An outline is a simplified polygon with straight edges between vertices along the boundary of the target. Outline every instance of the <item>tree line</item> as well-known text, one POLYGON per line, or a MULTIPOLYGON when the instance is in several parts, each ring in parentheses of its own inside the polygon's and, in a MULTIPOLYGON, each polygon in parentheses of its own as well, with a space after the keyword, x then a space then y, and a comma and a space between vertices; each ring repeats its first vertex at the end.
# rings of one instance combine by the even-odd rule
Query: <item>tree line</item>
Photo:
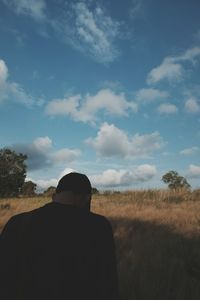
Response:
MULTIPOLYGON (((36 196, 36 190, 37 186, 35 182, 29 181, 25 181, 26 177, 27 166, 26 163, 27 155, 21 153, 17 153, 13 150, 6 148, 2 148, 4 149, 0 149, 0 197, 3 198, 7 197, 30 196, 36 196)), ((178 172, 171 170, 162 176, 162 181, 167 184, 169 189, 177 190, 178 189, 185 189, 189 190, 191 187, 190 185, 184 177, 179 175, 178 172)), ((46 191, 44 191, 42 195, 47 196, 51 196, 55 191, 55 187, 50 186, 46 191)), ((92 188, 93 195, 94 194, 99 192, 96 188, 92 188)))

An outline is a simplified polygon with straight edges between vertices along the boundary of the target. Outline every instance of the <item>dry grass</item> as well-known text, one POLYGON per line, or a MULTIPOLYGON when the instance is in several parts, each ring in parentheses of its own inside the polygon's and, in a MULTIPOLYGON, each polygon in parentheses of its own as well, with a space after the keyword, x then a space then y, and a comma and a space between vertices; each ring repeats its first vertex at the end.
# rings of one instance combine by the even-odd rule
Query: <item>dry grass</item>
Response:
MULTIPOLYGON (((180 300, 200 300, 200 189, 191 193, 186 191, 172 192, 160 190, 143 191, 133 191, 121 193, 109 193, 101 195, 94 195, 92 203, 92 211, 105 215, 112 223, 116 244, 119 278, 122 297, 123 300, 145 299, 180 300)), ((48 198, 31 198, 27 199, 2 199, 0 202, 0 229, 2 229, 5 223, 12 215, 41 206, 50 201, 48 198)))

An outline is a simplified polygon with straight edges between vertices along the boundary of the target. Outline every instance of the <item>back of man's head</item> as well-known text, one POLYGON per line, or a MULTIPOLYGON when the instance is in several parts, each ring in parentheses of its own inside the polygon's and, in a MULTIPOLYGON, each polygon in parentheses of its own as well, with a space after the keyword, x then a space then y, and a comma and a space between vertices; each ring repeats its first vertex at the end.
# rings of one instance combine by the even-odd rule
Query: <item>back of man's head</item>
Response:
POLYGON ((59 193, 65 191, 70 191, 74 193, 81 194, 91 194, 91 184, 87 176, 84 174, 74 172, 70 172, 72 173, 67 174, 60 179, 57 186, 56 191, 56 193, 59 193))
POLYGON ((56 188, 56 192, 53 197, 54 202, 60 202, 65 204, 69 204, 84 208, 90 208, 91 194, 92 189, 91 184, 87 176, 83 174, 74 172, 67 174, 60 179, 56 188))

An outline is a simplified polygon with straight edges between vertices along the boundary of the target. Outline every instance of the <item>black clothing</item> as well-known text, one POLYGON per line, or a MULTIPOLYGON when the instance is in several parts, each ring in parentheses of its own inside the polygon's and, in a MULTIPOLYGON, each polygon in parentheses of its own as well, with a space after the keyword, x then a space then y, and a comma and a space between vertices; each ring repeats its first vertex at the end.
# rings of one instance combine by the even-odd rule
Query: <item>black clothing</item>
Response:
POLYGON ((5 300, 81 300, 119 300, 114 244, 111 226, 109 222, 104 217, 74 206, 51 202, 35 210, 17 215, 11 218, 5 226, 1 235, 0 244, 0 299, 5 300))

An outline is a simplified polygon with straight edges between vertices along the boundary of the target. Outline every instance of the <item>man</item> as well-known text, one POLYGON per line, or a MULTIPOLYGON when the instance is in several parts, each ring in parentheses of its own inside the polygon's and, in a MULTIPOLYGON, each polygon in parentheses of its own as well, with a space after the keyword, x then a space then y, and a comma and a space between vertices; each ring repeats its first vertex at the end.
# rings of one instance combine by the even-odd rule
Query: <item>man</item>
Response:
POLYGON ((56 193, 53 196, 53 201, 37 209, 17 215, 11 218, 5 226, 1 235, 0 254, 0 298, 3 300, 59 300, 63 299, 76 300, 80 299, 93 300, 115 300, 119 299, 114 243, 111 226, 105 217, 90 212, 91 194, 91 185, 89 180, 85 175, 77 173, 70 173, 61 178, 56 189, 56 193))

